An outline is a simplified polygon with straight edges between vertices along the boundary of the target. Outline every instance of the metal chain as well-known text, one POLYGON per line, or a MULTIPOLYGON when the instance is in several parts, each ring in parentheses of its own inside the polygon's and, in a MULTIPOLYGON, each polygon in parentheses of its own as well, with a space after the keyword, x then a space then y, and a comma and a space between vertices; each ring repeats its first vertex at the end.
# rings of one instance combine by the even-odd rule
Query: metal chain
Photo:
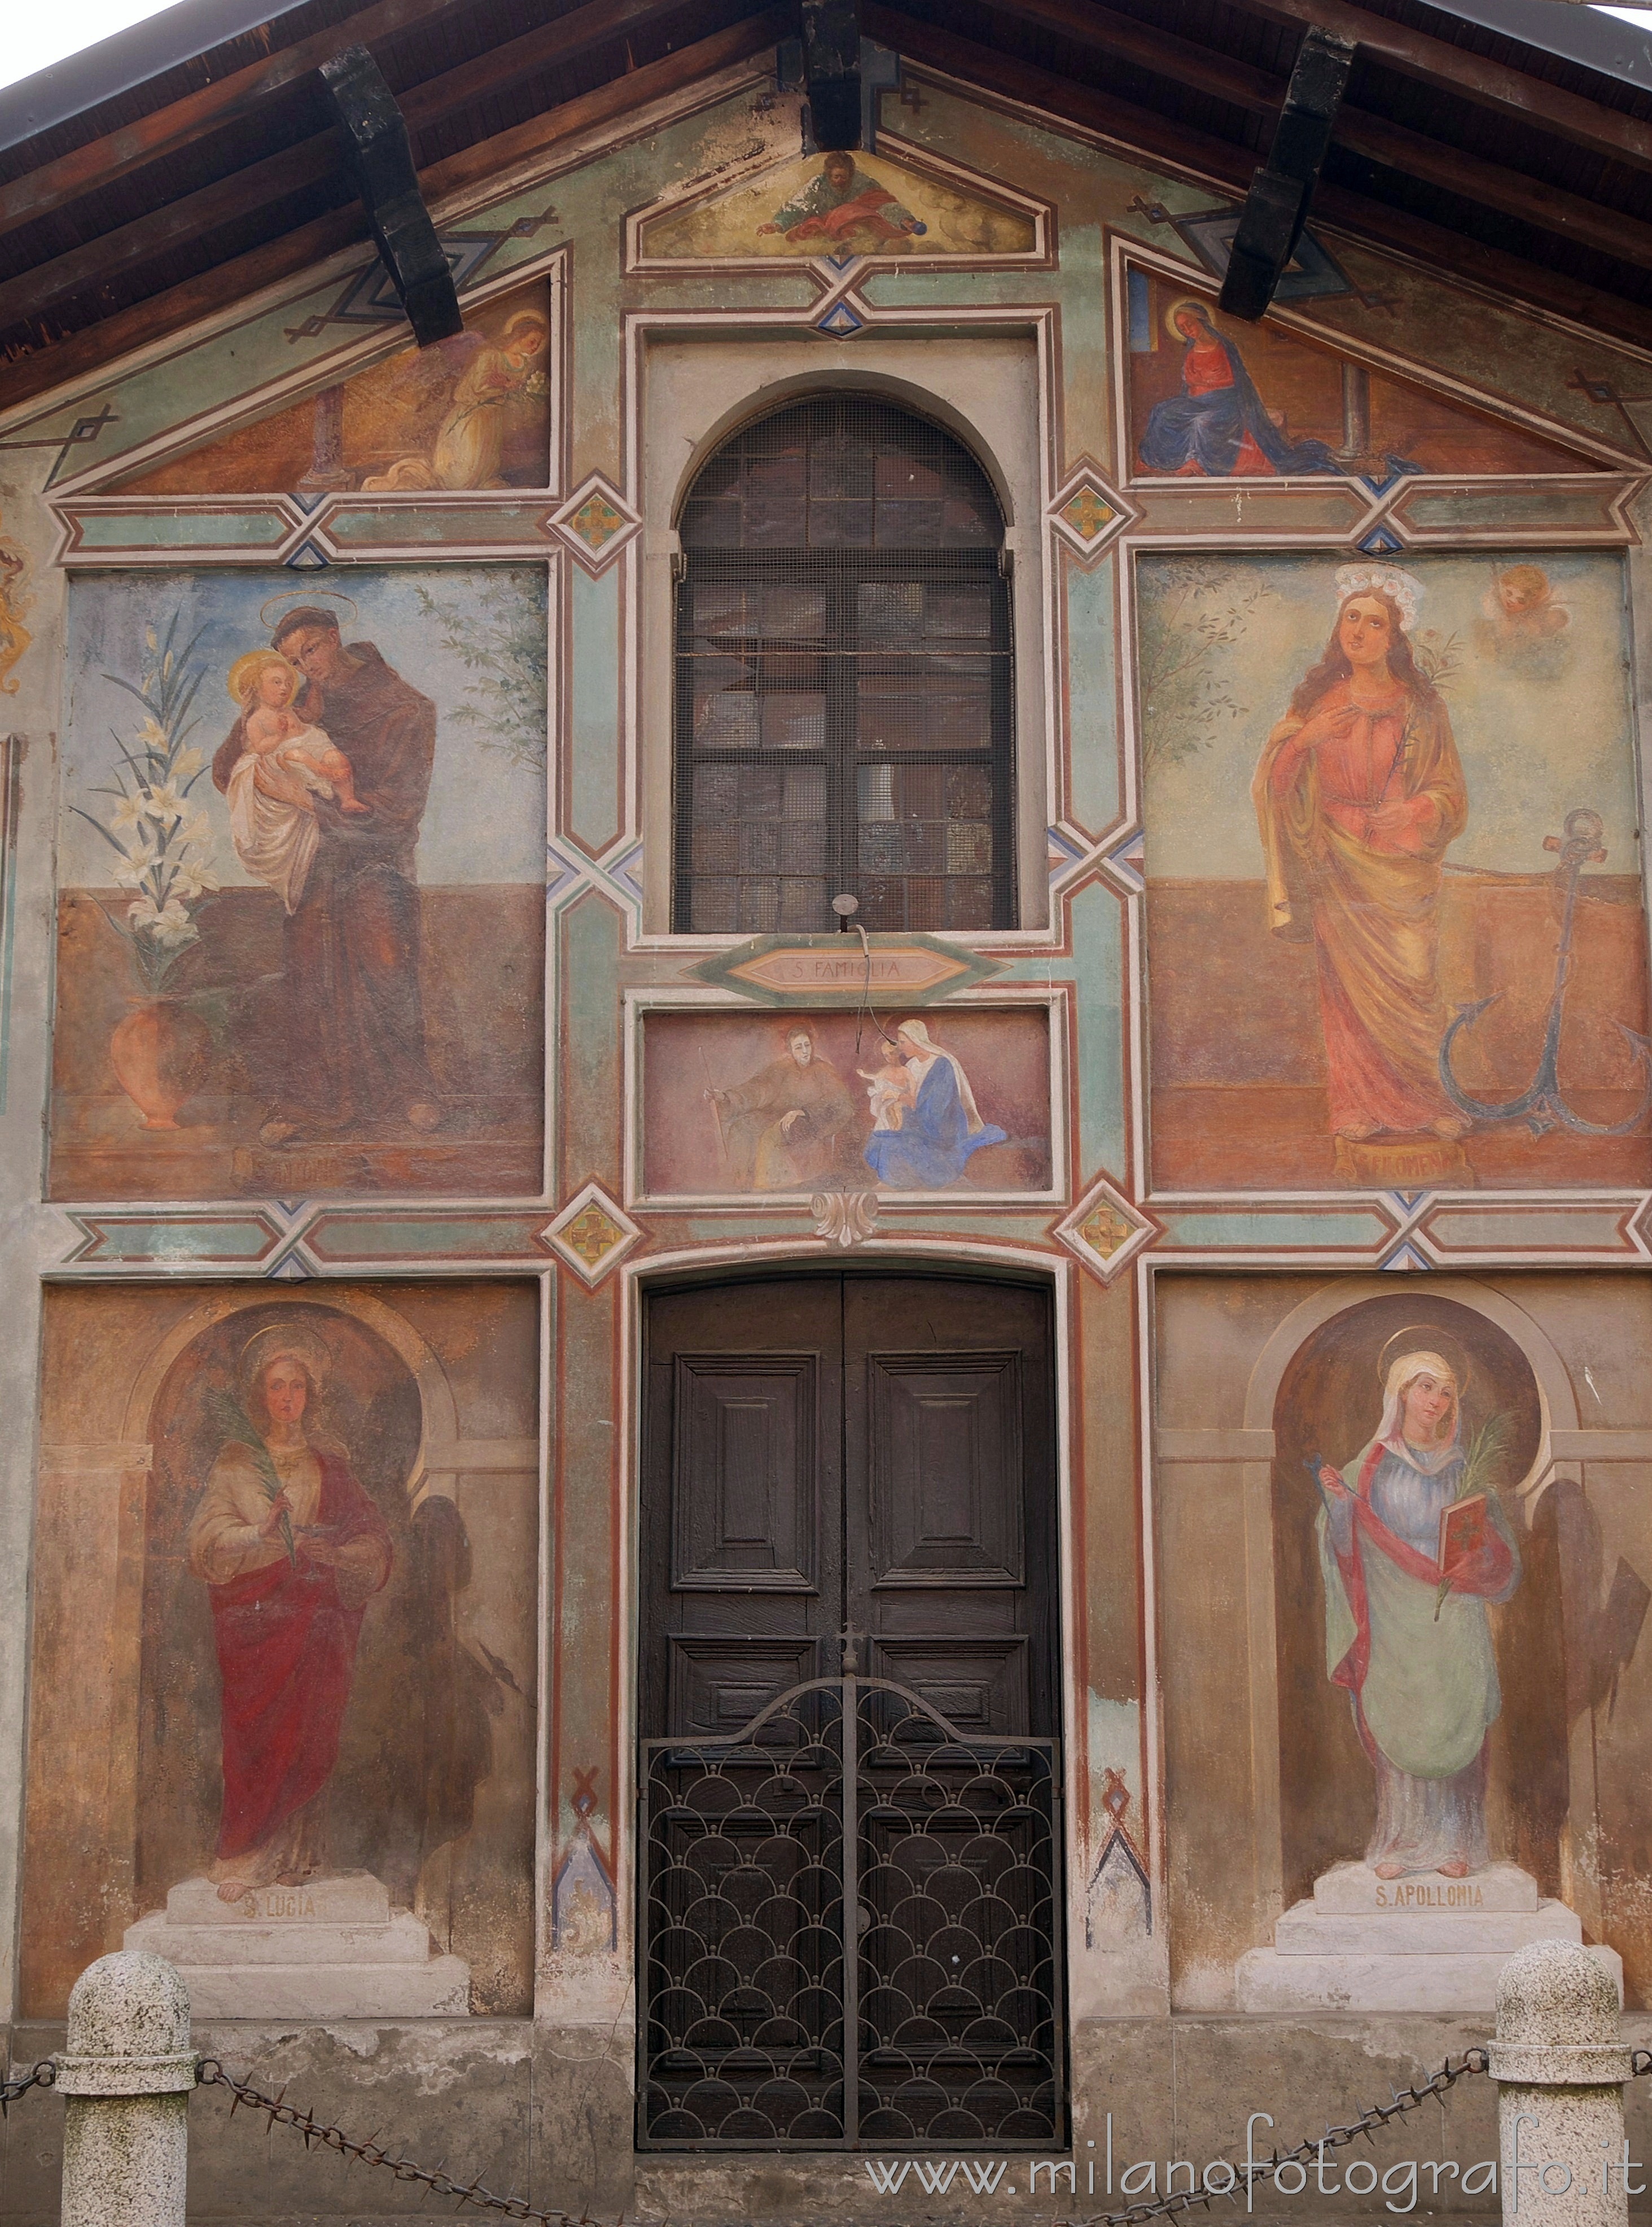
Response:
POLYGON ((0 2115, 3 2115, 9 2107, 34 2088, 50 2088, 55 2084, 56 2066, 54 2059, 39 2060, 28 2074, 15 2079, 0 2080, 0 2115))
POLYGON ((438 2169, 429 2170, 373 2142, 354 2141, 339 2128, 316 2120, 311 2112, 285 2104, 282 2096, 270 2096, 229 2075, 216 2058, 202 2058, 196 2070, 199 2084, 226 2088, 233 2096, 231 2115, 241 2104, 266 2112, 272 2124, 290 2127, 303 2136, 307 2148, 316 2143, 347 2160, 354 2159, 390 2171, 398 2180, 424 2185, 437 2196, 449 2197, 540 2227, 591 2227, 588 2213, 575 2217, 559 2211, 545 2211, 533 2209, 522 2198, 503 2197, 488 2191, 479 2180, 463 2184, 438 2169))
MULTIPOLYGON (((1394 2091, 1392 2103, 1371 2107, 1349 2124, 1328 2128, 1321 2137, 1305 2139, 1289 2150, 1274 2150, 1266 2160, 1257 2159, 1248 2170, 1254 2178, 1263 2178, 1281 2164, 1296 2160, 1305 2166, 1325 2152, 1345 2146, 1429 2101, 1439 2099, 1464 2075, 1487 2073, 1489 2061, 1487 2050, 1475 2046, 1454 2066, 1449 2056, 1439 2072, 1424 2083, 1394 2091)), ((1080 2223, 1061 2223, 1061 2227, 1139 2227, 1139 2223, 1174 2214, 1196 2205, 1207 2207, 1216 2198, 1241 2190, 1247 2167, 1225 2160, 1234 2177, 1226 2190, 1190 2190, 1132 2205, 1125 2211, 1093 2216, 1080 2223)), ((1646 2054, 1652 2069, 1652 2053, 1646 2054)))

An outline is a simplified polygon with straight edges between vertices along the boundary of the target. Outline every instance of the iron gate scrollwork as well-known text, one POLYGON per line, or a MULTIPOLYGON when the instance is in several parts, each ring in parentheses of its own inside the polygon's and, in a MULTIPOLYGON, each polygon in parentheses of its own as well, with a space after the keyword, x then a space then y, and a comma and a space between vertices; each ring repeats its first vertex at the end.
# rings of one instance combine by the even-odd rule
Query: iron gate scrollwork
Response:
POLYGON ((1049 1739, 965 1734, 911 1688, 851 1672, 793 1687, 731 1736, 645 1740, 640 1787, 641 1911, 639 2145, 646 2148, 807 2149, 1062 2143, 1066 2135, 1059 1744, 1049 1739))

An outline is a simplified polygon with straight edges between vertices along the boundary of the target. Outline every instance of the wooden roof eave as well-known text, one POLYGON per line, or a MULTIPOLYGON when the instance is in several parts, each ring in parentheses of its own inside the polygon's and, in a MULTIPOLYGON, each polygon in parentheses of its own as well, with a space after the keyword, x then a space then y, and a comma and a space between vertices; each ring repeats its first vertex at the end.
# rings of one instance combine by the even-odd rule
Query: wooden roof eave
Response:
MULTIPOLYGON (((54 387, 86 379, 141 348, 152 345, 246 297, 301 275, 368 235, 365 213, 355 201, 324 214, 218 266, 0 367, 0 412, 9 412, 54 387)), ((790 16, 778 3, 456 153, 419 172, 420 190, 439 222, 444 220, 441 203, 579 137, 751 57, 786 36, 790 16)))
MULTIPOLYGON (((989 98, 996 95, 1067 120, 1177 171, 1210 182, 1243 199, 1257 163, 1253 153, 1093 86, 1075 82, 910 16, 883 0, 864 0, 863 17, 869 35, 989 98)), ((1458 279, 1652 350, 1652 309, 1587 284, 1323 179, 1313 204, 1317 216, 1383 250, 1445 270, 1458 279)))

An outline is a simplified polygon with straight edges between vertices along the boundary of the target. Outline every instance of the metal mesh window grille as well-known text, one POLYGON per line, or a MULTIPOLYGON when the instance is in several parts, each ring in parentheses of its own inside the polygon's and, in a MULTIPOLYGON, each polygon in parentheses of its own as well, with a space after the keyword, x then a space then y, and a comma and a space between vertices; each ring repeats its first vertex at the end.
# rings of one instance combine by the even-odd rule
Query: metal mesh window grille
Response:
POLYGON ((1012 648, 1002 515, 981 468, 960 443, 926 419, 869 397, 832 395, 788 406, 736 434, 701 469, 684 508, 676 622, 674 928, 700 933, 814 932, 833 928, 832 896, 853 892, 868 929, 968 931, 1014 926, 1012 648))

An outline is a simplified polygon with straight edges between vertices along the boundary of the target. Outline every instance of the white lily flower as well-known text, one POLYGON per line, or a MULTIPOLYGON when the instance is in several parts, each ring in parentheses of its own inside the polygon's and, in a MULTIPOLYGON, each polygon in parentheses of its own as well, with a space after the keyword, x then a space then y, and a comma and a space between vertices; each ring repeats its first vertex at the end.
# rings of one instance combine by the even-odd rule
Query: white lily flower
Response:
POLYGON ((196 746, 188 745, 179 751, 174 762, 174 778, 187 780, 201 770, 204 762, 202 752, 196 746))
POLYGON ((198 858, 188 858, 177 871, 173 887, 182 897, 193 899, 221 887, 218 878, 210 869, 209 861, 198 858))
POLYGON ((209 852, 212 841, 212 829, 209 817, 204 810, 196 808, 174 833, 173 839, 182 845, 194 845, 209 852))
POLYGON ((144 896, 128 908, 128 919, 135 933, 147 934, 163 946, 179 947, 197 939, 199 933, 184 906, 176 898, 169 898, 163 907, 156 908, 152 897, 144 896))
POLYGON ((114 871, 114 879, 117 885, 123 888, 137 889, 143 886, 145 875, 154 862, 151 854, 131 852, 114 871))
POLYGON ((142 826, 145 817, 144 799, 141 794, 121 797, 112 810, 111 820, 113 829, 124 833, 131 833, 142 826))
POLYGON ((179 947, 198 939, 200 933, 184 906, 173 897, 161 911, 154 933, 157 941, 167 946, 179 947))
POLYGON ((185 801, 171 782, 151 787, 147 793, 144 808, 148 817, 158 822, 163 820, 181 820, 186 809, 185 801))
POLYGON ((169 748, 169 737, 165 731, 152 716, 144 719, 139 727, 137 738, 139 743, 147 749, 163 753, 169 748))

